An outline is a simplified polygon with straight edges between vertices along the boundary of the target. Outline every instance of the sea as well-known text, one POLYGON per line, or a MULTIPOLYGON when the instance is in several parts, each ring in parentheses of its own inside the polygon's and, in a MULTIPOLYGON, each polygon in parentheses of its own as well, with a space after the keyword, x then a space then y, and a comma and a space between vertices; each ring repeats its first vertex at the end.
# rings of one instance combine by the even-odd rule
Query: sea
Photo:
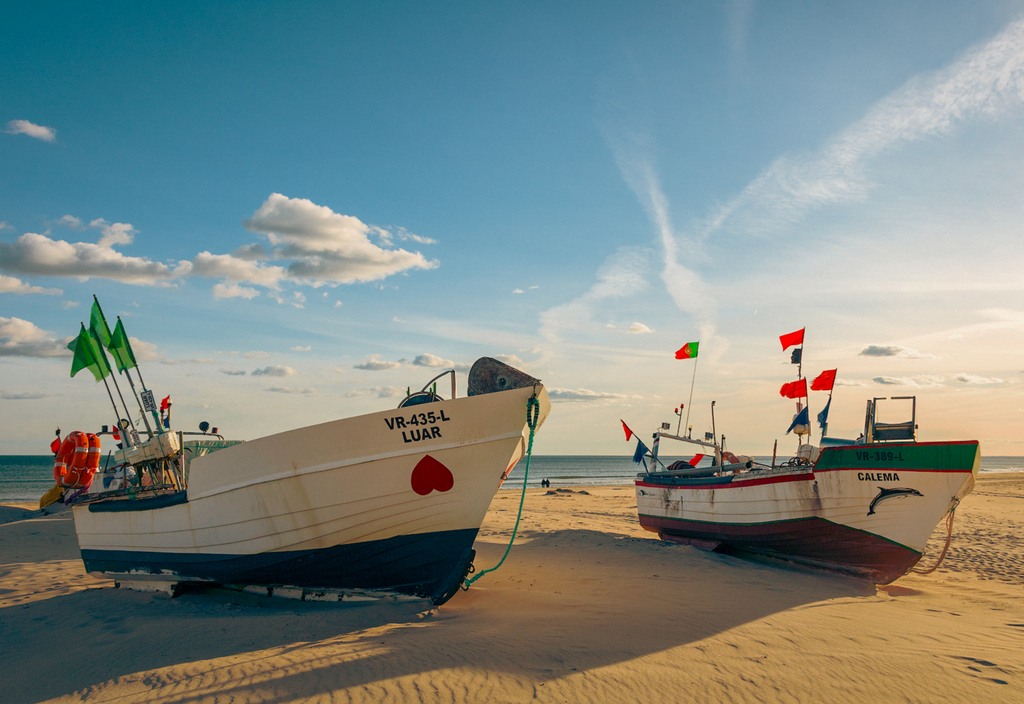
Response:
MULTIPOLYGON (((631 485, 639 470, 631 455, 611 456, 567 456, 539 455, 531 458, 526 484, 531 487, 540 487, 542 481, 547 480, 552 488, 588 485, 631 485)), ((37 501, 53 484, 53 455, 0 455, 0 503, 37 501)), ((980 472, 985 473, 1024 472, 1024 456, 982 456, 980 472)), ((518 462, 510 474, 505 486, 521 485, 526 469, 526 460, 518 462)), ((770 463, 771 457, 754 457, 757 462, 770 463)), ((661 457, 666 464, 683 457, 661 457)))

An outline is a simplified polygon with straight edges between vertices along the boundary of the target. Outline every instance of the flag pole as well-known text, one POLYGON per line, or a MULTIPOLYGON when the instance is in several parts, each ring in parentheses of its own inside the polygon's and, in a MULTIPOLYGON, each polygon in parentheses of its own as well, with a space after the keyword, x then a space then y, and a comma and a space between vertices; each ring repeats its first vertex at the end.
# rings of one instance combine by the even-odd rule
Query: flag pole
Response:
MULTIPOLYGON (((163 430, 155 406, 155 401, 152 400, 152 393, 147 387, 142 376, 141 369, 134 357, 134 353, 131 352, 131 359, 139 377, 144 397, 148 392, 152 407, 149 411, 152 415, 156 428, 155 432, 150 428, 148 420, 145 414, 145 405, 140 400, 140 404, 143 408, 143 417, 146 422, 147 429, 151 435, 156 434, 162 434, 163 430)), ((135 390, 134 384, 131 379, 128 367, 124 371, 138 400, 138 394, 135 390)), ((117 316, 118 323, 120 324, 126 341, 127 341, 127 333, 123 329, 123 322, 119 316, 117 316)))
MULTIPOLYGON (((801 352, 800 356, 800 360, 798 364, 798 380, 803 379, 802 374, 802 360, 806 339, 806 326, 802 328, 803 334, 801 338, 801 344, 800 348, 801 352)), ((809 401, 810 395, 808 391, 805 397, 805 407, 807 411, 808 425, 808 438, 810 438, 812 425, 810 419, 809 401)), ((798 447, 803 447, 802 436, 798 434, 798 447)), ((808 443, 810 445, 810 439, 808 443)))
POLYGON ((687 414, 686 421, 689 430, 689 418, 690 410, 692 403, 692 395, 694 386, 695 378, 695 373, 697 364, 697 360, 699 357, 699 351, 698 354, 694 359, 694 368, 692 377, 691 382, 691 388, 687 405, 687 414))
MULTIPOLYGON (((820 446, 827 432, 827 424, 828 426, 827 416, 822 424, 821 433, 821 440, 818 442, 820 446)), ((833 390, 835 389, 830 389, 828 400, 826 404, 826 408, 830 409, 830 403, 832 398, 833 390)))

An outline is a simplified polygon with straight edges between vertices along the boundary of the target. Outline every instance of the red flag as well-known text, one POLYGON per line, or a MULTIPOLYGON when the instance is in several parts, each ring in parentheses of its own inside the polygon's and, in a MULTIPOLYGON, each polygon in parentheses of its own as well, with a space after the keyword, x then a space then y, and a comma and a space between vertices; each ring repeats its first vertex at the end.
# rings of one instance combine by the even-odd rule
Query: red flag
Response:
POLYGON ((59 450, 62 443, 59 437, 52 441, 50 446, 51 450, 54 454, 57 454, 59 450))
POLYGON ((803 344, 804 332, 805 328, 779 337, 784 351, 791 346, 803 344))
POLYGON ((837 370, 837 369, 824 371, 811 382, 811 390, 825 390, 832 391, 837 370))
POLYGON ((626 436, 626 440, 629 441, 633 434, 633 433, 628 427, 625 423, 626 422, 619 420, 622 424, 626 436))
POLYGON ((167 410, 170 404, 170 395, 161 400, 160 410, 162 411, 167 410))
POLYGON ((703 454, 696 454, 695 457, 688 461, 691 466, 696 467, 705 455, 703 454))
POLYGON ((789 398, 794 399, 803 397, 807 397, 807 390, 806 379, 801 379, 797 381, 784 384, 780 390, 780 395, 789 398))
POLYGON ((675 352, 675 359, 692 359, 698 357, 698 352, 699 342, 690 342, 675 352))

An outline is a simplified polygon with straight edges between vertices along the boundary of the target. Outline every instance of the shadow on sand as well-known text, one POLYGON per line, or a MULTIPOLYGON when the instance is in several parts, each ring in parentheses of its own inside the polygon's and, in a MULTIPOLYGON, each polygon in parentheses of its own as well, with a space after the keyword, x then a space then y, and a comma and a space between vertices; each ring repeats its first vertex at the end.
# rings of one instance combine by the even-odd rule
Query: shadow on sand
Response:
MULTIPOLYGON (((85 698, 115 695, 106 687, 135 687, 149 699, 188 703, 216 695, 267 702, 285 702, 348 688, 372 689, 377 682, 449 668, 505 677, 529 690, 550 679, 622 662, 693 642, 788 609, 833 598, 874 595, 875 587, 866 581, 821 572, 764 565, 648 539, 620 537, 588 530, 565 530, 539 534, 514 549, 504 566, 438 609, 423 603, 320 604, 271 599, 217 589, 171 599, 123 590, 96 589, 0 609, 0 629, 6 634, 0 647, 6 702, 20 704, 74 693, 85 698)), ((477 567, 488 567, 498 560, 505 545, 478 542, 477 567)), ((480 681, 476 695, 485 696, 490 684, 480 681)), ((1 528, 26 526, 30 521, 1 528)))

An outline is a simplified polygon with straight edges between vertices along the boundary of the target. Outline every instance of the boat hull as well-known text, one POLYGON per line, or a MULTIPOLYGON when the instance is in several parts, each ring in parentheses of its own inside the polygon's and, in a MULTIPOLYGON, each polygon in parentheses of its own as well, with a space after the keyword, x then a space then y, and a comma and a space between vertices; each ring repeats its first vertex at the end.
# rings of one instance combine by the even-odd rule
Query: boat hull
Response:
POLYGON ((442 601, 454 594, 473 558, 472 544, 491 500, 507 472, 525 453, 528 435, 526 403, 537 392, 541 406, 538 426, 551 407, 541 386, 432 403, 311 426, 241 444, 192 460, 187 492, 139 500, 95 501, 74 506, 75 524, 86 569, 122 582, 213 582, 223 584, 390 591, 442 601))
POLYGON ((802 562, 848 570, 870 576, 877 583, 888 583, 907 573, 920 559, 928 538, 943 516, 972 489, 981 459, 977 442, 866 445, 824 449, 814 466, 755 471, 720 478, 686 479, 654 474, 638 476, 636 484, 640 525, 667 540, 761 553, 802 562))

